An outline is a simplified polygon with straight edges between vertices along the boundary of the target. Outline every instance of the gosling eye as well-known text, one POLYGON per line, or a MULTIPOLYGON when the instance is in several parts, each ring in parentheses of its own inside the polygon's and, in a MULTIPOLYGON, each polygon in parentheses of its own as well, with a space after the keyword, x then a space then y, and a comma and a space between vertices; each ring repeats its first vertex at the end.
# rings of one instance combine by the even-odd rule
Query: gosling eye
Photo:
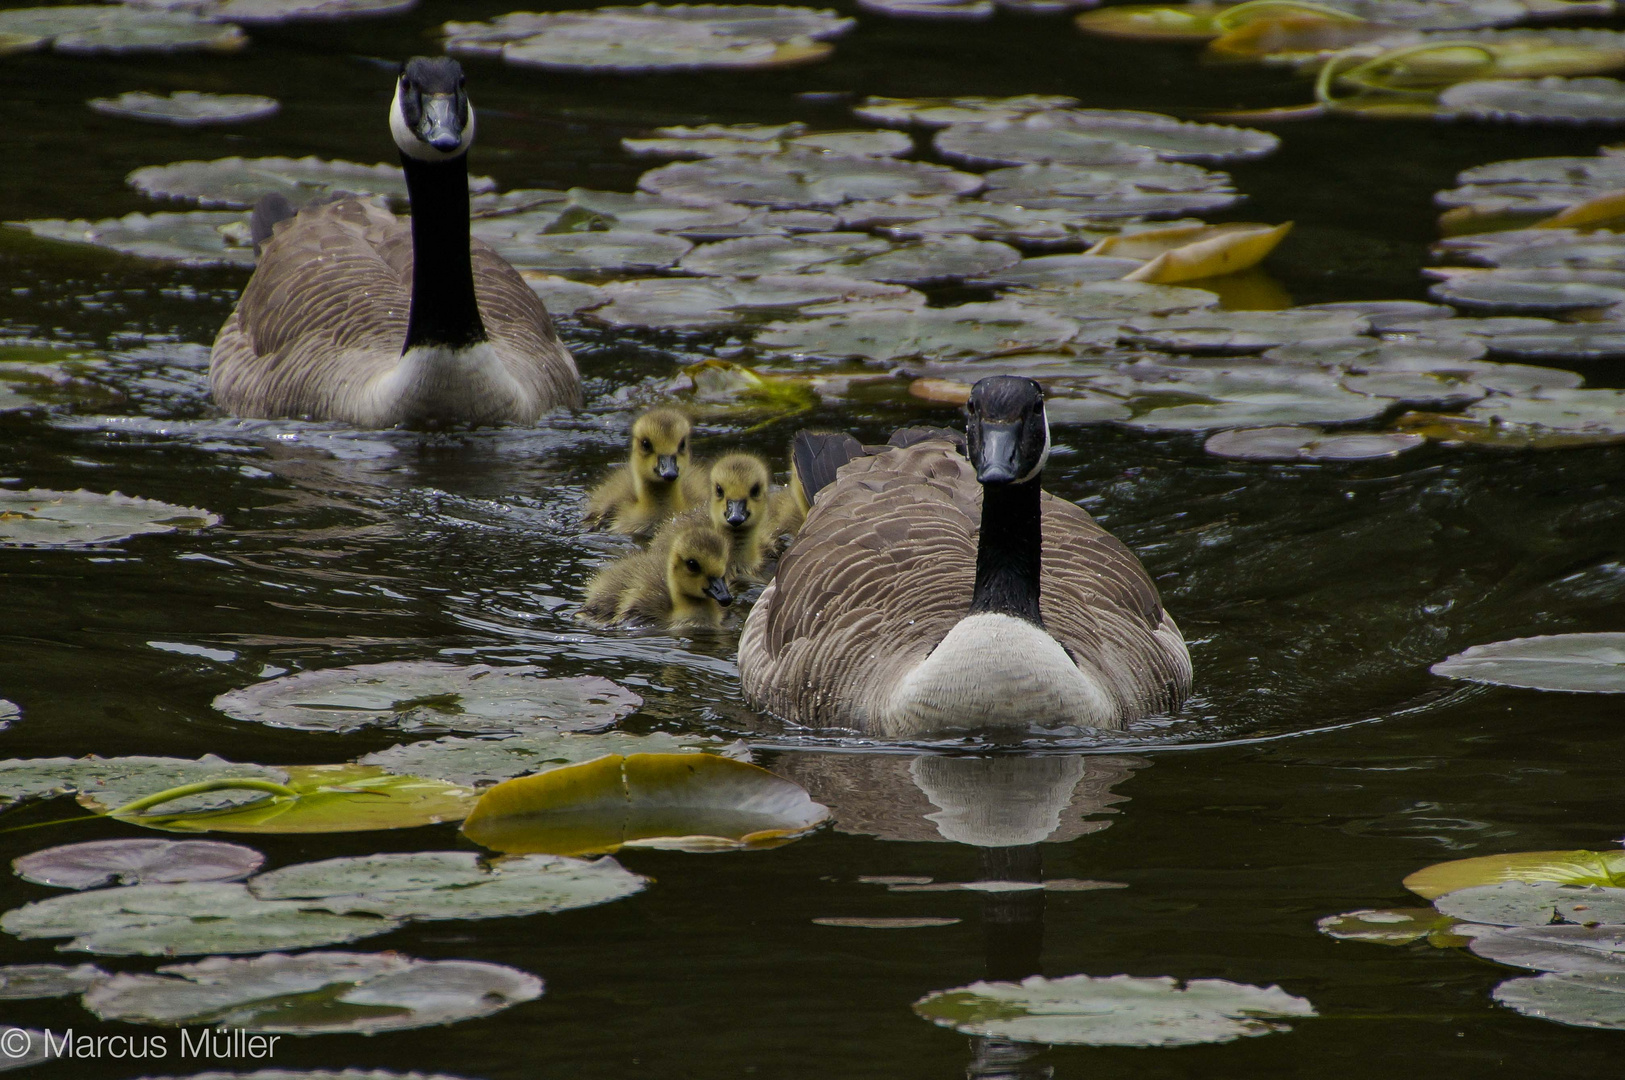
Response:
POLYGON ((678 447, 678 453, 682 453, 686 452, 686 438, 680 440, 678 447))
POLYGON ((749 493, 751 498, 756 498, 760 496, 761 490, 760 484, 759 483, 752 486, 749 493))
POLYGON ((651 440, 647 438, 643 438, 641 441, 641 449, 646 453, 652 452, 653 449, 651 440))
POLYGON ((697 560, 691 558, 686 560, 685 564, 688 570, 692 573, 700 573, 700 567, 697 560))
POLYGON ((720 498, 724 496, 724 488, 720 485, 716 485, 716 496, 720 498))

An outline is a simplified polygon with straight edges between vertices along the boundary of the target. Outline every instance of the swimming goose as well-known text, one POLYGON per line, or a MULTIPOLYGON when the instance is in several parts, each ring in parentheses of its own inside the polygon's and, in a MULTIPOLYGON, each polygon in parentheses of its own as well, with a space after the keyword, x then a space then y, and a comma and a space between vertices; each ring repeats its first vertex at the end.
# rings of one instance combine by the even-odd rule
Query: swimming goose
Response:
POLYGON ((657 625, 673 631, 720 626, 724 608, 733 602, 727 584, 728 538, 705 523, 691 523, 662 533, 648 550, 626 555, 598 573, 589 583, 581 616, 602 625, 631 622, 657 625))
POLYGON ((502 256, 470 235, 467 154, 476 128, 461 69, 454 59, 418 57, 403 65, 388 122, 401 156, 412 209, 409 222, 359 198, 322 201, 280 221, 292 207, 272 196, 256 209, 254 229, 263 251, 255 271, 213 346, 210 374, 215 402, 235 415, 338 420, 365 427, 535 422, 552 407, 580 404, 579 376, 574 361, 559 340, 543 303, 502 256))
POLYGON ((868 456, 853 455, 827 488, 808 490, 814 501, 806 521, 744 626, 738 665, 747 703, 798 724, 850 728, 891 737, 921 737, 998 728, 1071 725, 1118 729, 1134 718, 1176 707, 1189 692, 1192 672, 1185 642, 1137 558, 1076 505, 1041 492, 1041 475, 1051 449, 1041 387, 1030 379, 996 375, 975 384, 967 408, 967 456, 945 439, 929 438, 868 456))
POLYGON ((584 520, 587 525, 630 535, 646 535, 666 520, 706 500, 706 470, 692 464, 689 445, 691 425, 687 416, 673 408, 657 408, 644 413, 634 422, 629 439, 629 457, 590 493, 584 520))

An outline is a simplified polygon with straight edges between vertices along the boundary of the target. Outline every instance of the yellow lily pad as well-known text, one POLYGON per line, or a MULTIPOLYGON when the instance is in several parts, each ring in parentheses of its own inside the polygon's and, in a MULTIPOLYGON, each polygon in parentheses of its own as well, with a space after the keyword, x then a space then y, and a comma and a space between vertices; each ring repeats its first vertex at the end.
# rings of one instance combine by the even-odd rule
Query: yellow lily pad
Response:
POLYGON ((1247 223, 1171 227, 1109 237, 1090 249, 1089 254, 1148 259, 1146 263, 1122 279, 1156 284, 1170 284, 1235 273, 1252 268, 1264 259, 1292 229, 1292 222, 1275 226, 1247 223))
POLYGON ((1625 886, 1625 850, 1599 852, 1583 850, 1519 852, 1448 861, 1423 868, 1404 879, 1404 887, 1429 900, 1460 889, 1504 882, 1547 882, 1614 887, 1625 886))
POLYGON ((828 808, 814 801, 801 786, 751 764, 710 754, 611 754, 592 761, 506 781, 485 792, 464 824, 463 833, 484 846, 510 854, 582 855, 616 851, 625 845, 689 851, 737 850, 778 846, 811 831, 829 817, 828 808))

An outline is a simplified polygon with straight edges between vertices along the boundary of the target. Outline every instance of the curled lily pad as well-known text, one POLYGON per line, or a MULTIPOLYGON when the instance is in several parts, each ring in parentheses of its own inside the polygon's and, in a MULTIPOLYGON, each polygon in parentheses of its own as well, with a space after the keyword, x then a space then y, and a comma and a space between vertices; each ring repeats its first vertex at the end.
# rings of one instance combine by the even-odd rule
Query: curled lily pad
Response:
POLYGON ((281 106, 275 99, 258 95, 234 94, 219 95, 189 91, 175 91, 167 96, 136 91, 123 94, 116 98, 93 98, 87 103, 92 110, 101 114, 180 126, 202 126, 214 124, 240 123, 265 118, 277 113, 281 106))
POLYGON ((700 205, 739 203, 785 209, 834 207, 846 202, 908 195, 969 194, 981 189, 982 178, 938 165, 885 158, 829 155, 807 150, 791 150, 775 155, 752 158, 727 158, 671 164, 642 174, 639 188, 677 201, 700 205))
POLYGON ((1077 98, 1055 95, 1022 95, 1010 97, 889 98, 885 97, 870 97, 852 111, 860 118, 879 125, 896 127, 913 126, 936 128, 950 125, 1019 119, 1037 113, 1079 105, 1077 98))
POLYGON ((1367 433, 1333 434, 1307 427, 1273 427, 1223 431, 1209 438, 1204 445, 1206 452, 1222 457, 1271 461, 1331 461, 1364 460, 1396 456, 1423 444, 1426 440, 1420 436, 1395 433, 1367 433))
POLYGON ((1584 124, 1625 124, 1625 84, 1615 79, 1598 76, 1574 78, 1551 76, 1539 79, 1491 79, 1463 82, 1449 87, 1440 94, 1437 107, 1442 114, 1475 119, 1584 124))
POLYGON ((373 1033, 447 1024, 492 1014, 542 995, 542 980, 524 972, 496 964, 454 960, 424 961, 391 952, 367 954, 315 952, 292 956, 277 953, 250 959, 211 958, 195 963, 160 967, 157 975, 121 973, 85 995, 84 1005, 101 1019, 169 1026, 209 1025, 294 1034, 373 1033), (290 999, 320 1003, 320 1007, 290 1009, 290 999))
MULTIPOLYGON (((298 206, 315 197, 341 191, 362 195, 379 195, 404 203, 406 192, 404 176, 398 166, 381 164, 371 166, 340 160, 327 160, 312 156, 299 159, 276 157, 250 159, 231 157, 207 161, 186 161, 137 169, 129 174, 126 182, 148 196, 193 202, 205 208, 250 208, 265 194, 279 193, 298 206)), ((470 190, 475 193, 493 190, 495 182, 483 177, 471 177, 470 190)))
POLYGON ((360 765, 373 766, 395 773, 433 779, 472 788, 567 765, 593 760, 608 754, 707 752, 717 753, 723 749, 717 740, 701 737, 682 738, 658 732, 640 736, 619 731, 595 735, 570 733, 523 735, 498 739, 450 737, 398 746, 359 758, 360 765))
POLYGON ((1023 120, 949 127, 936 135, 933 145, 949 160, 977 164, 1069 164, 1082 166, 1141 163, 1156 158, 1166 161, 1221 161, 1253 159, 1271 154, 1280 144, 1276 136, 1253 129, 1185 122, 1160 114, 1106 110, 1074 109, 1036 114, 1023 120), (1140 155, 1111 148, 1113 143, 1139 150, 1140 155))
POLYGON ((1076 975, 1052 980, 1035 974, 1019 983, 986 981, 932 994, 913 1004, 915 1012, 939 1025, 976 1036, 1052 1044, 1107 1046, 1174 1046, 1224 1042, 1288 1029, 1283 1020, 1317 1016, 1312 1004, 1275 986, 1260 987, 1217 979, 1195 979, 1182 983, 1170 977, 1151 978, 1122 975, 1099 977, 1076 975))
POLYGON ((1476 954, 1509 965, 1553 972, 1584 972, 1625 974, 1625 926, 1552 925, 1548 926, 1517 926, 1475 936, 1468 947, 1476 954))
POLYGON ((1625 693, 1625 633, 1608 632, 1538 636, 1476 646, 1432 666, 1433 674, 1470 681, 1547 690, 1601 693, 1625 693))
POLYGON ((690 411, 700 416, 767 415, 771 417, 786 417, 807 411, 819 402, 812 380, 802 377, 765 375, 742 365, 715 359, 710 359, 681 369, 691 382, 691 391, 686 395, 690 411))
POLYGON ((77 995, 109 977, 108 973, 90 964, 82 964, 71 967, 53 964, 19 964, 0 967, 0 1000, 44 999, 77 995))
POLYGON ((232 52, 245 47, 249 40, 238 26, 208 22, 188 12, 156 10, 121 4, 96 4, 0 10, 0 35, 17 35, 48 40, 56 52, 81 55, 195 51, 232 52))
POLYGON ((169 955, 223 953, 256 953, 278 948, 303 948, 351 941, 396 929, 399 922, 374 916, 348 916, 313 910, 296 902, 267 902, 256 899, 242 883, 195 882, 182 884, 126 886, 66 894, 24 905, 0 915, 0 929, 24 939, 71 937, 60 949, 110 955, 169 955))
POLYGON ((409 732, 523 733, 527 731, 602 730, 642 705, 642 698, 601 677, 547 678, 535 666, 499 667, 425 661, 376 664, 312 670, 259 683, 219 696, 214 705, 236 719, 293 729, 345 732, 382 726, 409 732))
POLYGON ((1425 938, 1438 931, 1449 929, 1458 921, 1432 908, 1408 909, 1363 909, 1320 919, 1317 924, 1321 932, 1333 938, 1389 945, 1401 945, 1425 938))
POLYGON ((1126 337, 1132 343, 1163 351, 1224 354, 1241 354, 1256 352, 1304 339, 1353 336, 1366 327, 1363 317, 1341 313, 1318 311, 1233 311, 1207 310, 1199 313, 1138 318, 1126 324, 1126 337))
POLYGON ((1146 264, 1125 276, 1125 280, 1169 284, 1241 272, 1259 264, 1291 230, 1292 222, 1277 226, 1240 223, 1195 228, 1179 227, 1111 237, 1097 245, 1091 253, 1108 256, 1148 258, 1146 264))
MULTIPOLYGON (((188 785, 201 787, 230 780, 276 785, 289 779, 286 771, 254 764, 231 763, 210 754, 196 760, 150 756, 23 759, 0 760, 0 803, 8 804, 45 797, 76 794, 82 799, 100 799, 113 808, 150 795, 188 785)), ((173 803, 179 809, 211 809, 228 807, 263 798, 265 790, 220 789, 189 794, 173 803)))
POLYGON ((757 345, 798 355, 838 359, 855 356, 883 362, 917 356, 937 358, 986 356, 1063 344, 1077 334, 1077 323, 1010 302, 968 304, 951 308, 895 309, 816 317, 769 324, 756 338, 757 345))
POLYGON ((732 850, 776 846, 810 832, 829 817, 828 808, 813 801, 802 787, 751 764, 709 754, 641 754, 614 755, 504 782, 488 790, 463 825, 464 834, 484 846, 511 853, 588 854, 635 846, 692 851, 732 850))
POLYGON ((108 885, 167 884, 198 881, 236 881, 253 874, 265 860, 261 853, 240 845, 211 841, 176 841, 153 839, 120 839, 61 845, 14 859, 13 870, 25 880, 43 885, 80 890, 108 885))
POLYGON ((601 287, 538 271, 523 271, 524 280, 543 301, 550 315, 555 318, 568 317, 603 305, 611 301, 611 295, 601 287))
POLYGON ((1576 850, 1525 852, 1486 856, 1438 863, 1415 872, 1404 880, 1405 887, 1429 901, 1450 892, 1475 886, 1505 882, 1553 882, 1586 886, 1625 887, 1625 851, 1599 852, 1576 850))
POLYGON ((1467 922, 1496 926, 1545 926, 1555 923, 1585 925, 1625 923, 1625 889, 1599 886, 1543 882, 1531 883, 1512 881, 1470 887, 1453 891, 1435 899, 1434 904, 1440 912, 1467 922))
POLYGON ((7 223, 43 239, 101 247, 132 256, 196 267, 254 265, 253 247, 236 241, 234 231, 244 223, 241 212, 196 211, 183 213, 128 214, 121 218, 94 221, 45 219, 7 223))
POLYGON ((1496 1001, 1524 1015, 1571 1026, 1619 1030, 1625 1028, 1625 971, 1551 973, 1508 980, 1498 985, 1492 993, 1496 1001))
POLYGON ((376 915, 391 919, 433 920, 499 918, 570 910, 619 900, 642 890, 649 881, 620 867, 611 857, 590 861, 547 855, 512 856, 485 863, 473 852, 436 852, 388 853, 332 859, 284 867, 253 879, 248 887, 260 900, 297 901, 335 913, 376 915))
POLYGON ((1625 390, 1583 388, 1544 390, 1531 396, 1486 398, 1458 414, 1414 413, 1400 418, 1400 427, 1438 440, 1517 448, 1554 448, 1625 441, 1625 390))
POLYGON ((1486 270, 1462 272, 1432 286, 1429 291, 1431 295, 1465 311, 1476 313, 1557 314, 1593 308, 1602 308, 1625 302, 1625 286, 1572 279, 1578 272, 1557 270, 1486 270))
POLYGON ((514 219, 499 218, 476 221, 473 228, 474 235, 486 241, 514 266, 526 270, 609 273, 614 272, 641 273, 669 269, 694 246, 688 241, 671 235, 613 230, 545 235, 535 234, 514 234, 509 225, 514 219))

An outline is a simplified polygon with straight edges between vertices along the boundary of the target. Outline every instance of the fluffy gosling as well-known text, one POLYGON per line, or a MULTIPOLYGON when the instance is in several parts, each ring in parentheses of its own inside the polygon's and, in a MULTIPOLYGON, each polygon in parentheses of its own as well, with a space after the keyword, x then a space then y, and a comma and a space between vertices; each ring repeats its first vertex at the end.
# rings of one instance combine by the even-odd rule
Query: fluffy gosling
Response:
POLYGON ((730 580, 753 580, 769 556, 771 544, 778 533, 772 529, 771 492, 771 475, 765 461, 752 454, 737 451, 717 459, 710 467, 708 477, 710 489, 705 507, 695 507, 666 525, 663 531, 707 525, 727 537, 730 547, 728 570, 730 580))
POLYGON ((691 422, 682 412, 671 408, 657 408, 642 414, 632 425, 628 463, 609 474, 590 494, 584 522, 589 526, 631 535, 648 535, 665 520, 682 512, 703 497, 702 475, 692 467, 689 449, 691 422))
POLYGON ((626 555, 597 574, 589 584, 581 616, 600 624, 633 623, 655 625, 674 631, 714 628, 721 624, 725 608, 733 601, 726 581, 729 552, 728 537, 702 522, 663 530, 649 550, 626 555))

